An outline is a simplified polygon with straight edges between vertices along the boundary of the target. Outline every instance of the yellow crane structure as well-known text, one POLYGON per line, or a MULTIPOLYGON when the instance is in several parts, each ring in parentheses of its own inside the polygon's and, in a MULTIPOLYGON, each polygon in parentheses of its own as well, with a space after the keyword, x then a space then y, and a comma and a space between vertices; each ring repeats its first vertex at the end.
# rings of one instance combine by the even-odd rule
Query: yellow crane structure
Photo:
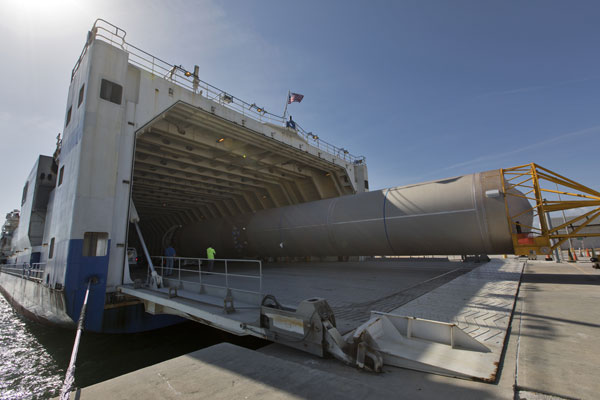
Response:
POLYGON ((571 238, 594 237, 599 237, 600 233, 581 232, 581 231, 600 215, 600 192, 590 188, 538 165, 533 163, 501 170, 503 177, 503 188, 509 226, 511 230, 515 254, 530 256, 539 254, 548 255, 555 249, 560 247, 562 243, 571 238), (515 196, 524 198, 530 201, 531 209, 515 213, 510 210, 508 196, 515 196), (564 223, 553 228, 549 213, 563 211, 564 223), (528 226, 520 221, 520 217, 529 212, 533 212, 534 216, 532 226, 528 226), (564 210, 580 209, 580 213, 575 216, 565 214, 564 210))

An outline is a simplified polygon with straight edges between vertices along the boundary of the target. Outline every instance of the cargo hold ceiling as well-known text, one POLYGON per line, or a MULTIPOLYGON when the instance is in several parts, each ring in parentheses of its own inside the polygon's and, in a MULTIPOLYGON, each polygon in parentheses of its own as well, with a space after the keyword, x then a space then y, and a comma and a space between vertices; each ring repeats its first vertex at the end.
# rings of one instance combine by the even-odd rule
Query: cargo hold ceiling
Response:
MULTIPOLYGON (((132 197, 142 221, 146 223, 152 222, 160 232, 174 225, 295 204, 354 193, 354 189, 344 167, 310 154, 305 151, 185 103, 178 102, 137 133, 134 168, 132 197)), ((295 140, 303 140, 288 128, 272 127, 282 134, 294 136, 295 140)))

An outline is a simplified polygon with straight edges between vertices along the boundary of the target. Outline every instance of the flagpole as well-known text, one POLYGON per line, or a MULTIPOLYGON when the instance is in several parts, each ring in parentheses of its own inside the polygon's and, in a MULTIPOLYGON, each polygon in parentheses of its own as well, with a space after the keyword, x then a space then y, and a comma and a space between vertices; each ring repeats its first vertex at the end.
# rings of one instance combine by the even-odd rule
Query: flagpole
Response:
POLYGON ((288 96, 287 96, 284 110, 283 117, 285 123, 286 117, 287 109, 289 102, 289 101, 291 94, 291 90, 288 90, 288 96))

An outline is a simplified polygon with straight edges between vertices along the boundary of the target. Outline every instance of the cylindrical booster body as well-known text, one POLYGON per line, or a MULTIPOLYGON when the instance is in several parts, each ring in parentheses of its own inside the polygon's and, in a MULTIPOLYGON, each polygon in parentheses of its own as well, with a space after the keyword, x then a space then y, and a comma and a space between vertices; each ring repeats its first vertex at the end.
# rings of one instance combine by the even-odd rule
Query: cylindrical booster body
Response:
MULTIPOLYGON (((174 238, 178 253, 187 256, 205 257, 204 251, 209 245, 215 248, 219 257, 316 256, 375 255, 418 255, 507 254, 513 252, 512 236, 506 213, 505 195, 502 191, 502 175, 499 169, 485 172, 418 184, 375 191, 266 210, 186 225, 179 230, 174 238)), ((532 226, 531 207, 526 199, 508 195, 508 207, 513 215, 524 212, 520 218, 522 224, 532 226)))

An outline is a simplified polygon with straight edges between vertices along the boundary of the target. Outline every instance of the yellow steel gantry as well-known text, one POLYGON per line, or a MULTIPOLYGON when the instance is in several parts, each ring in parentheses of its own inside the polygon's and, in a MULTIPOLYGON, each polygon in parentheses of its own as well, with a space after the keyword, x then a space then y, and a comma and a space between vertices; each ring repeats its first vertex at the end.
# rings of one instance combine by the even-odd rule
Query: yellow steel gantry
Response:
POLYGON ((530 255, 543 254, 548 255, 556 248, 569 238, 598 237, 600 233, 585 233, 580 231, 600 215, 600 192, 594 190, 540 166, 534 163, 501 170, 503 178, 503 189, 509 226, 512 234, 515 255, 530 255), (554 228, 548 220, 548 212, 585 208, 584 213, 577 216, 567 216, 563 213, 564 223, 554 228), (524 198, 533 203, 530 209, 512 214, 509 205, 508 196, 514 196, 524 198), (532 211, 534 216, 532 225, 540 224, 538 226, 529 226, 518 221, 521 216, 532 211), (554 184, 557 189, 551 189, 547 187, 548 182, 554 184), (545 196, 558 197, 558 200, 547 200, 545 196), (579 226, 572 225, 585 219, 579 226), (566 228, 568 233, 563 233, 566 228), (572 228, 570 233, 568 227, 572 228))

